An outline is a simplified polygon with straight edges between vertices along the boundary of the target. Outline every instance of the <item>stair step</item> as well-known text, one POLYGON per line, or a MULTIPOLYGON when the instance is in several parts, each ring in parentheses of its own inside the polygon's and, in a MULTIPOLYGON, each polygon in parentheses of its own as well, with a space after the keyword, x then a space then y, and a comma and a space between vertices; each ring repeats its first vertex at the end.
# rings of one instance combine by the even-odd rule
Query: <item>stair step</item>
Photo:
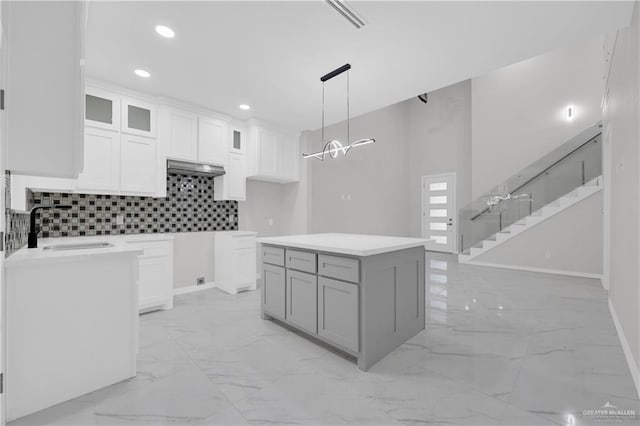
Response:
POLYGON ((603 184, 601 176, 600 176, 571 191, 559 198, 551 202, 512 224, 460 254, 459 261, 463 263, 470 261, 476 256, 487 251, 527 229, 566 209, 587 197, 601 190, 603 184))

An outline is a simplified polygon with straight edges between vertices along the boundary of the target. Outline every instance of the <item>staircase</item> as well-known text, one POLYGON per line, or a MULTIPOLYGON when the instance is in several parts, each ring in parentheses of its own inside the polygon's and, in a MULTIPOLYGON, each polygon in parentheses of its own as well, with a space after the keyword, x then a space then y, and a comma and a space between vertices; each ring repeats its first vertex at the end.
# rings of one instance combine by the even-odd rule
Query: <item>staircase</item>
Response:
MULTIPOLYGON (((459 262, 466 263, 504 243, 602 190, 602 135, 600 123, 596 123, 498 185, 480 196, 459 211, 458 222, 460 227, 459 262)), ((500 166, 500 160, 496 158, 496 166, 500 166)))
POLYGON ((458 259, 460 263, 469 263, 476 257, 481 255, 487 252, 520 234, 527 231, 546 220, 597 193, 603 189, 602 176, 598 176, 585 184, 580 186, 563 196, 535 211, 470 248, 459 254, 458 259))

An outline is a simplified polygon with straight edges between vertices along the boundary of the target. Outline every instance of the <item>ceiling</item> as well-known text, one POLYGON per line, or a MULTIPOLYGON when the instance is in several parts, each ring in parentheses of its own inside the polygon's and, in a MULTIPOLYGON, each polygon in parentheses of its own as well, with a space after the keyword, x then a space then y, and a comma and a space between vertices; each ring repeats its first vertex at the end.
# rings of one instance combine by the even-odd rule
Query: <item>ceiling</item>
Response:
MULTIPOLYGON (((382 1, 349 3, 369 23, 358 31, 323 1, 197 2, 108 2, 90 1, 87 36, 87 75, 147 93, 175 98, 244 119, 253 117, 269 121, 298 131, 320 127, 321 89, 320 76, 345 63, 350 63, 351 115, 356 116, 448 85, 629 24, 633 3, 604 1, 532 2, 382 1), (176 31, 175 39, 162 39, 153 30, 157 24, 167 25, 176 31), (132 73, 137 67, 149 70, 152 78, 142 79, 132 73), (251 105, 251 111, 245 113, 237 108, 242 102, 251 105)), ((327 123, 344 119, 345 80, 342 76, 326 83, 327 123)))

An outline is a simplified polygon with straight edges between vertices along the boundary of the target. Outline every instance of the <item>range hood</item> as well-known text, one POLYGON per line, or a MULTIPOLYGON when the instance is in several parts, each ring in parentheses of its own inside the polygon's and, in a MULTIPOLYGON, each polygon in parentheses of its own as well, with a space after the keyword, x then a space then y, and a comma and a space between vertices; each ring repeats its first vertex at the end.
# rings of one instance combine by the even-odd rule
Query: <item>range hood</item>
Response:
POLYGON ((176 160, 167 160, 167 172, 186 175, 215 177, 216 176, 224 175, 225 171, 223 167, 206 164, 176 160))

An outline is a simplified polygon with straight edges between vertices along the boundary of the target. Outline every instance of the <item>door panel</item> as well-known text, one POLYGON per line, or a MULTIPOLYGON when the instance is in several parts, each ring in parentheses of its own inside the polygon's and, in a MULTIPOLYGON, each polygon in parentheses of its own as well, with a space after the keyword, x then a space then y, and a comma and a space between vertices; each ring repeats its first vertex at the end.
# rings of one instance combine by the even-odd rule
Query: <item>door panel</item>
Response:
POLYGON ((293 324, 298 326, 315 335, 317 331, 317 276, 293 270, 287 270, 287 320, 293 324))
POLYGON ((428 238, 432 240, 426 246, 427 250, 453 253, 456 249, 456 218, 457 220, 455 201, 455 174, 449 174, 424 176, 422 180, 422 198, 423 238, 428 238))
POLYGON ((344 348, 358 353, 359 347, 358 319, 359 315, 359 288, 357 284, 352 284, 323 277, 318 277, 318 335, 344 348))
POLYGON ((79 175, 77 188, 80 189, 96 191, 100 190, 109 191, 118 191, 119 187, 120 170, 120 136, 118 133, 99 129, 87 128, 85 132, 84 165, 84 171, 79 175))
POLYGON ((262 299, 263 305, 263 311, 268 314, 275 316, 281 319, 285 319, 285 286, 286 288, 285 272, 285 268, 267 264, 263 264, 262 274, 263 280, 263 295, 262 299))
POLYGON ((158 166, 157 161, 157 144, 156 140, 134 136, 123 135, 121 149, 121 191, 130 193, 141 194, 153 194, 156 190, 156 175, 158 166))
POLYGON ((198 160, 203 162, 222 165, 226 165, 227 155, 227 140, 228 132, 226 123, 222 121, 200 117, 198 124, 198 160))

